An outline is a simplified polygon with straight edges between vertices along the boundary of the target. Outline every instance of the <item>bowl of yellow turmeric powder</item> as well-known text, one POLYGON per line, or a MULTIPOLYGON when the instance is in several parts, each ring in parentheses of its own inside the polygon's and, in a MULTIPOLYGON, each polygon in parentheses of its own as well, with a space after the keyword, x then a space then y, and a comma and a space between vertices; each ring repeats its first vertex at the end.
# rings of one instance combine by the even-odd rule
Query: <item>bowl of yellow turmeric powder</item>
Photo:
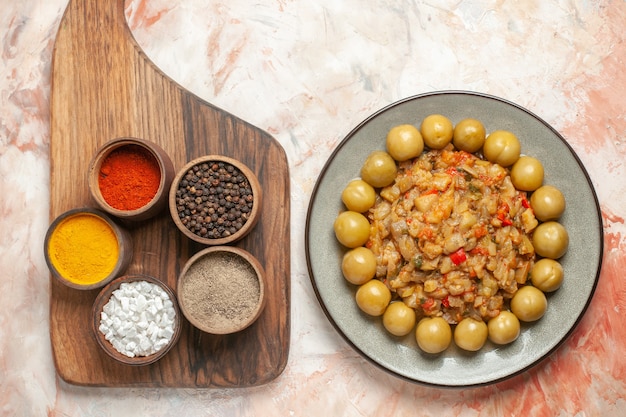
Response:
POLYGON ((53 276, 62 283, 72 288, 83 290, 89 290, 102 287, 125 271, 130 263, 132 256, 132 240, 129 232, 116 223, 105 213, 99 210, 90 208, 75 208, 63 213, 53 220, 49 227, 44 240, 44 254, 47 265, 53 276))
POLYGON ((93 199, 100 209, 115 217, 133 221, 142 221, 155 216, 164 210, 167 205, 169 188, 175 174, 173 163, 165 150, 155 143, 144 139, 127 137, 121 137, 109 141, 98 149, 90 164, 88 175, 89 190, 93 199))

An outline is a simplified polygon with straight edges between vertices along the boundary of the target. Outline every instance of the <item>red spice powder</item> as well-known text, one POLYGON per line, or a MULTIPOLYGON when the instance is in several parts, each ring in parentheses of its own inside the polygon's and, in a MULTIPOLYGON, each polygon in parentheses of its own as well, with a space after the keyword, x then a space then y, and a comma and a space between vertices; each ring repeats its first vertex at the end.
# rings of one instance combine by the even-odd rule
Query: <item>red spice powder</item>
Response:
POLYGON ((126 145, 112 151, 102 162, 99 173, 99 189, 104 200, 112 207, 119 210, 136 210, 148 204, 154 197, 159 187, 161 178, 160 170, 157 160, 149 151, 137 145, 126 145))

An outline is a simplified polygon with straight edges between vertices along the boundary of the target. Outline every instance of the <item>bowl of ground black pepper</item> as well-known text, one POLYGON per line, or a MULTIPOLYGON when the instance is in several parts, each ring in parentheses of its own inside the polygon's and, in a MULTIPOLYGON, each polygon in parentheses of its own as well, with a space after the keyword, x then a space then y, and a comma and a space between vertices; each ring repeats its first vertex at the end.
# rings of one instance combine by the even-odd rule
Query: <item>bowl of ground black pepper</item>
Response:
POLYGON ((94 200, 101 209, 112 215, 126 220, 141 221, 153 217, 163 211, 167 205, 169 189, 175 173, 172 161, 165 151, 157 144, 143 139, 123 137, 111 140, 102 146, 96 153, 90 164, 89 171, 89 189, 94 200))
POLYGON ((72 288, 83 290, 90 290, 101 287, 120 275, 126 270, 132 260, 132 239, 129 232, 118 224, 105 213, 99 210, 90 208, 76 208, 64 212, 53 220, 49 227, 44 240, 44 257, 51 274, 60 282, 72 288))
POLYGON ((189 238, 204 245, 223 245, 237 241, 247 235, 258 221, 262 203, 262 191, 257 177, 246 165, 235 159, 219 155, 208 155, 190 161, 177 174, 172 183, 169 198, 169 209, 174 222, 180 231, 189 238))
POLYGON ((207 333, 220 335, 236 333, 245 329, 254 323, 261 314, 266 302, 264 269, 257 259, 248 252, 240 248, 231 246, 213 246, 200 251, 188 260, 179 276, 177 284, 177 293, 180 308, 183 314, 193 326, 207 333))

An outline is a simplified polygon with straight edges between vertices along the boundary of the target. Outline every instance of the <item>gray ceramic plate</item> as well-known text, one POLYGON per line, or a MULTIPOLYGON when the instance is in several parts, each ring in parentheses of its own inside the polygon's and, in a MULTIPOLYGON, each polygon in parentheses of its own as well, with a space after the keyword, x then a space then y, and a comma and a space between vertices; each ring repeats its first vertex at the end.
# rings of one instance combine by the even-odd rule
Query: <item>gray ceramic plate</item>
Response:
POLYGON ((316 184, 309 206, 305 231, 307 263, 311 280, 318 299, 329 320, 350 345, 368 360, 395 375, 411 381, 438 386, 461 387, 490 384, 523 372, 549 356, 567 338, 583 315, 595 290, 600 271, 603 249, 602 221, 597 198, 588 176, 578 157, 562 137, 545 122, 525 109, 499 98, 475 93, 451 91, 430 93, 409 98, 393 104, 379 111, 357 126, 339 145, 326 164, 316 184), (356 288, 342 277, 340 266, 345 249, 336 241, 333 230, 334 219, 343 208, 340 192, 350 180, 357 176, 364 161, 371 151, 385 149, 386 132, 394 125, 408 123, 418 125, 424 117, 435 112, 445 115, 455 123, 468 116, 481 120, 488 132, 498 129, 510 130, 518 136, 522 145, 522 153, 537 157, 542 161, 545 171, 544 183, 558 187, 565 194, 567 209, 560 221, 568 230, 570 237, 569 251, 561 260, 565 273, 564 285, 550 296, 547 314, 535 324, 523 325, 520 338, 508 346, 498 347, 489 343, 477 353, 467 354, 452 346, 440 355, 432 356, 422 353, 415 342, 413 333, 401 338, 389 335, 382 326, 381 319, 367 316, 359 310, 354 300, 356 288))

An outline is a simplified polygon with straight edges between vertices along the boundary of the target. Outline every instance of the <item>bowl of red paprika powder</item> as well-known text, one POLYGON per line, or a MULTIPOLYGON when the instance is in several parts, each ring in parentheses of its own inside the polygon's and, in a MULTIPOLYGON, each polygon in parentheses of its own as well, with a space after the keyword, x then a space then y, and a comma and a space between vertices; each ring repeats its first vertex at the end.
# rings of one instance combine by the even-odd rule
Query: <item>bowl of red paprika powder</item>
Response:
POLYGON ((160 213, 167 205, 167 194, 175 173, 172 161, 165 151, 158 144, 142 139, 125 137, 111 140, 102 146, 97 152, 91 162, 89 170, 89 188, 92 196, 98 206, 108 213, 121 219, 137 221, 146 220, 160 213))
POLYGON ((223 155, 205 155, 189 162, 178 172, 171 185, 169 197, 169 208, 173 221, 180 231, 189 238, 199 243, 212 246, 228 244, 240 240, 250 232, 259 219, 262 205, 262 190, 257 177, 252 170, 240 161, 223 155))

